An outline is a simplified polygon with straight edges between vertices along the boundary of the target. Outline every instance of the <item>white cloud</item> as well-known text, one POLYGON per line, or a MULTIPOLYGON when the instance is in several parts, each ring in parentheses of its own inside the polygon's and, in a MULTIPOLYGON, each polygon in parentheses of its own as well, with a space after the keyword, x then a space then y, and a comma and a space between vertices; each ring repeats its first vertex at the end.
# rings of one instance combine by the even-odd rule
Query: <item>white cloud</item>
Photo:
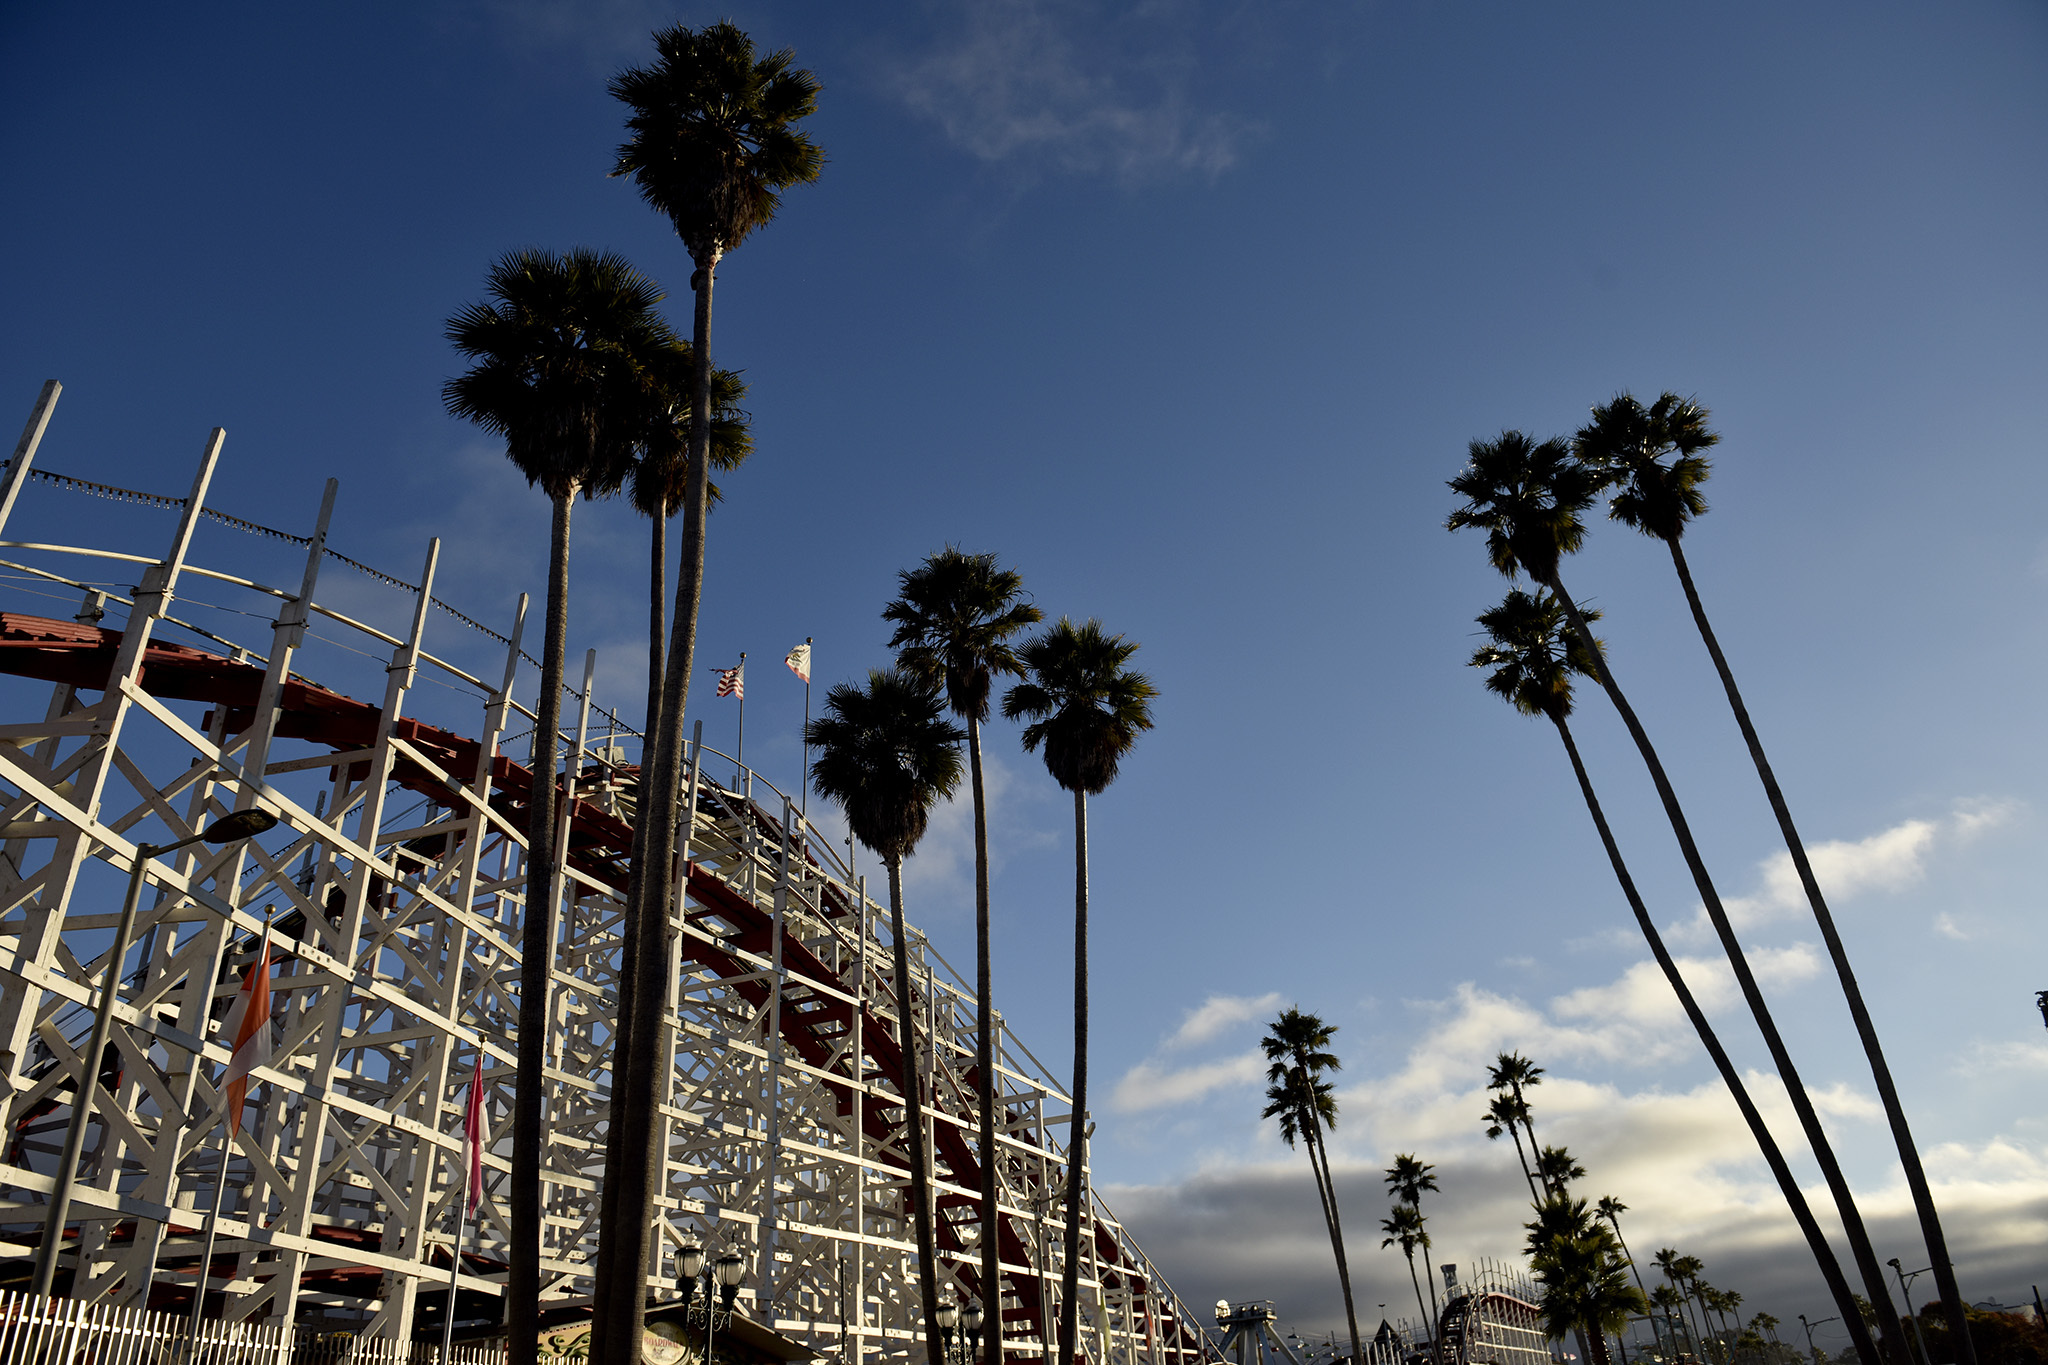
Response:
POLYGON ((1148 1061, 1130 1069, 1119 1081, 1112 1094, 1112 1107, 1120 1112, 1131 1113, 1186 1104, 1220 1088, 1254 1084, 1263 1077, 1266 1062, 1257 1049, 1225 1059, 1167 1071, 1148 1061))
POLYGON ((1184 1048, 1209 1041, 1231 1027, 1266 1015, 1280 1009, 1284 996, 1275 992, 1256 997, 1213 995, 1187 1014, 1179 1028, 1162 1044, 1166 1048, 1184 1048))
POLYGON ((1934 931, 1943 936, 1959 941, 1968 941, 1974 936, 1960 925, 1952 913, 1942 912, 1936 916, 1934 923, 1934 931))
POLYGON ((899 62, 888 84, 904 105, 938 125, 949 139, 984 161, 1040 163, 1068 173, 1109 174, 1129 182, 1166 174, 1217 174, 1234 163, 1245 129, 1231 117, 1198 111, 1189 89, 1194 62, 1187 4, 1158 2, 1119 16, 1059 0, 972 0, 954 7, 940 37, 922 53, 899 62))

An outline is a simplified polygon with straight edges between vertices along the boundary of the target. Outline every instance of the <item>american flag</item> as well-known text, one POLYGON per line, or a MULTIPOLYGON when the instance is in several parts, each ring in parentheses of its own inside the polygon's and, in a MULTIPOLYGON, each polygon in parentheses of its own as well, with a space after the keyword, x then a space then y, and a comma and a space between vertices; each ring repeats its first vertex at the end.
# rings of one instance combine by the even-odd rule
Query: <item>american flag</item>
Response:
POLYGON ((744 660, 730 669, 717 670, 719 678, 716 694, 720 698, 729 696, 744 700, 744 660))

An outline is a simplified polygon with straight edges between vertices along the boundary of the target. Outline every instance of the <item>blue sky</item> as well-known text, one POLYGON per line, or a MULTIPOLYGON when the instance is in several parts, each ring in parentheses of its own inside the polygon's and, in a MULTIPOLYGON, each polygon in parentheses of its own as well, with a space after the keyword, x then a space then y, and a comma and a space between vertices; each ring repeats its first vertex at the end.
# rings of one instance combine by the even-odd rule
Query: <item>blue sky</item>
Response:
MULTIPOLYGON (((1620 388, 1697 394, 1725 437, 1689 554, 1805 833, 1816 845, 1977 1298, 2014 1296, 2048 1270, 2048 1052, 2030 994, 2048 983, 2038 939, 2048 535, 2041 527, 2048 21, 2039 6, 1146 3, 1113 15, 1079 3, 735 4, 731 17, 819 73, 826 171, 720 271, 717 360, 747 373, 759 452, 713 519, 701 662, 751 655, 749 758, 794 780, 802 693, 773 661, 814 635, 821 683, 879 664, 894 573, 948 540, 1003 554, 1044 606, 1129 632, 1162 693, 1157 726, 1095 809, 1097 1168, 1186 1297, 1274 1296, 1290 1326, 1335 1324, 1334 1278, 1299 1161, 1259 1127, 1246 1057, 1273 1008, 1296 1002, 1342 1026, 1341 1183, 1365 1302, 1399 1310, 1406 1270, 1377 1247, 1378 1168, 1403 1149, 1440 1165, 1439 1258, 1505 1255, 1520 1242, 1512 1156, 1478 1134, 1484 1060, 1518 1046, 1551 1068, 1537 1120, 1634 1209, 1631 1242, 1688 1248, 1759 1307, 1826 1315, 1790 1222, 1634 938, 1554 739, 1484 695, 1462 662, 1499 584, 1474 543, 1440 530, 1466 441, 1513 425, 1552 435, 1620 388)), ((0 395, 24 412, 45 377, 68 386, 40 464, 92 479, 180 494, 208 427, 230 432, 214 506, 303 531, 329 475, 342 479, 335 545, 405 577, 443 536, 442 596, 499 627, 544 565, 546 510, 487 441, 442 413, 443 325, 499 253, 526 244, 617 248, 686 298, 687 261, 668 228, 604 171, 622 129, 604 78, 642 55, 652 25, 720 17, 683 6, 478 1, 404 6, 12 7, 0 22, 0 142, 13 210, 0 223, 0 395)), ((1894 1165, 1813 928, 1773 891, 1774 830, 1658 547, 1603 524, 1567 580, 1602 609, 1617 669, 1662 748, 1725 893, 1741 898, 1782 1019, 1890 1254, 1917 1263, 1894 1165)), ((1070 850, 1064 801, 997 725, 999 988, 1008 1017, 1042 1057, 1064 1054, 1070 850)), ((618 505, 577 510, 572 651, 598 648, 604 685, 628 709, 640 688, 644 531, 618 505)), ((1580 736, 1644 891, 1714 989, 1691 887, 1619 726, 1587 697, 1580 736)), ((962 822, 944 815, 912 878, 912 914, 964 965, 971 919, 962 822)), ((151 514, 43 495, 38 535, 161 535, 151 514)), ((1767 1064, 1725 991, 1715 1012, 1745 1065, 1767 1064)), ((721 744, 733 723, 700 680, 694 709, 721 744)), ((361 588, 364 613, 403 611, 361 588)))

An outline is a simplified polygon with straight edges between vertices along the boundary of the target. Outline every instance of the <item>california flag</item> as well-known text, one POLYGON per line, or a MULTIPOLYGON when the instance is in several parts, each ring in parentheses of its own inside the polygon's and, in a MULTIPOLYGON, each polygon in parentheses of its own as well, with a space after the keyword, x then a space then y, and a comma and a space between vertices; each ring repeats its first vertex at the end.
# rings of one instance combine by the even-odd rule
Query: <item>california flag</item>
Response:
POLYGON ((488 1141, 483 1094, 482 1051, 479 1047, 468 1096, 465 1119, 465 1152, 467 1172, 467 1207, 473 1212, 482 1198, 483 1186, 483 1153, 488 1141))
POLYGON ((812 643, 808 640, 791 650, 785 658, 784 662, 797 677, 808 685, 811 679, 811 659, 812 643))

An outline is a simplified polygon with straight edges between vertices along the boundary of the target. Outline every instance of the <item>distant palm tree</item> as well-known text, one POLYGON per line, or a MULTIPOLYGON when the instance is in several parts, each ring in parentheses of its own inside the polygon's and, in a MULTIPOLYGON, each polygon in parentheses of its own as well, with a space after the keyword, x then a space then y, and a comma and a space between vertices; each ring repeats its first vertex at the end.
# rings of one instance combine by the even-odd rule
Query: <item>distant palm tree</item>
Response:
POLYGON ((1614 479, 1618 489, 1610 504, 1610 517, 1666 544, 1693 618, 1718 675, 1837 974, 1886 1113, 1929 1252, 1938 1293, 1960 1352, 1959 1365, 1975 1365, 1975 1354, 1939 1215, 1902 1105, 1872 1019, 1789 808, 1694 583, 1681 543, 1688 525, 1708 510, 1701 489, 1712 468, 1703 454, 1721 439, 1708 425, 1710 413, 1698 403, 1666 391, 1647 408, 1626 392, 1592 410, 1592 419, 1573 439, 1578 460, 1614 479))
POLYGON ((654 309, 664 296, 656 285, 615 254, 579 249, 563 255, 533 248, 502 256, 486 274, 489 301, 471 304, 448 319, 447 338, 473 365, 442 388, 447 410, 505 438, 509 459, 553 504, 542 668, 532 751, 522 955, 528 975, 520 994, 508 1295, 515 1365, 529 1365, 537 1348, 542 1240, 541 1149, 544 1138, 545 976, 552 958, 548 905, 556 858, 556 773, 566 650, 568 566, 571 513, 576 497, 616 493, 630 465, 633 435, 619 416, 637 399, 649 357, 675 340, 654 309))
POLYGON ((1585 1223, 1578 1232, 1553 1235, 1531 1257, 1531 1264, 1542 1287, 1541 1309, 1547 1334, 1557 1338, 1571 1331, 1587 1352, 1593 1365, 1608 1365, 1607 1335, 1623 1333, 1630 1317, 1647 1307, 1636 1287, 1630 1284, 1611 1235, 1597 1224, 1585 1223))
POLYGON ((1397 1154, 1393 1166, 1384 1171, 1384 1180, 1395 1199, 1408 1203, 1416 1208, 1419 1222, 1424 1228, 1423 1244, 1427 1264, 1433 1263, 1432 1246, 1426 1231, 1426 1218, 1420 1213, 1420 1194, 1439 1192, 1433 1165, 1422 1162, 1412 1154, 1397 1154))
POLYGON ((1559 1195, 1567 1193, 1570 1182, 1584 1177, 1587 1173, 1584 1167, 1578 1164, 1566 1148, 1559 1146, 1545 1146, 1537 1160, 1537 1168, 1546 1186, 1559 1195))
MULTIPOLYGON (((1763 1037, 1841 1216, 1861 1278, 1873 1302, 1884 1305, 1880 1318, 1894 1318, 1884 1335, 1888 1353, 1907 1358, 1881 1271, 1852 1193, 1703 860, 1662 762, 1604 657, 1594 648, 1587 621, 1561 582, 1559 562, 1584 542, 1583 515, 1605 483, 1606 476, 1575 461, 1567 444, 1555 439, 1537 443, 1521 432, 1510 431, 1493 440, 1470 442, 1468 466, 1448 484, 1465 502, 1446 519, 1448 530, 1479 529, 1486 532, 1489 560, 1509 578, 1524 572, 1552 593, 1587 651, 1593 670, 1631 736, 1647 768, 1706 911, 1763 1037)), ((1874 1355, 1864 1365, 1879 1365, 1874 1355)))
POLYGON ((1614 1196, 1602 1196, 1595 1206, 1596 1213, 1607 1221, 1614 1233, 1617 1243, 1635 1278, 1636 1285, 1647 1301, 1647 1289, 1642 1279, 1640 1271, 1626 1245, 1625 1239, 1619 1227, 1619 1215, 1630 1207, 1614 1196))
POLYGON ((1383 1248, 1398 1245, 1407 1259, 1420 1314, 1421 1330, 1433 1341, 1436 1335, 1436 1324, 1421 1291, 1415 1270, 1414 1253, 1424 1242, 1422 1221, 1416 1207, 1401 1201, 1393 1205, 1389 1217, 1381 1221, 1381 1229, 1386 1235, 1381 1244, 1383 1248))
MULTIPOLYGON (((1535 1216, 1526 1226, 1525 1250, 1533 1265, 1540 1267, 1555 1248, 1594 1236, 1596 1232, 1604 1237, 1604 1229, 1597 1229, 1584 1200, 1571 1198, 1564 1190, 1551 1190, 1535 1207, 1535 1216)), ((1575 1335, 1582 1361, 1591 1358, 1593 1344, 1588 1341, 1583 1321, 1569 1324, 1575 1335)), ((1552 1335, 1563 1336, 1560 1329, 1552 1335)))
MULTIPOLYGON (((715 267, 724 254, 774 216, 782 190, 817 178, 824 156, 797 126, 814 111, 819 83, 784 51, 757 58, 751 38, 728 22, 696 30, 675 26, 654 33, 655 63, 619 73, 609 91, 630 107, 628 140, 619 148, 612 174, 632 177, 644 200, 670 220, 696 265, 689 437, 678 580, 660 704, 646 725, 633 876, 626 915, 637 942, 665 936, 673 892, 675 820, 652 815, 674 811, 681 793, 681 728, 693 666, 702 583, 715 403, 712 375, 711 306, 715 267)), ((601 1230, 593 1345, 599 1359, 611 1358, 613 1340, 637 1344, 644 1326, 643 1281, 612 1264, 622 1254, 641 1266, 649 1253, 658 1112, 657 1048, 665 954, 645 953, 633 959, 633 1013, 622 1019, 614 1066, 615 1121, 629 1134, 617 1169, 607 1166, 606 1183, 618 1182, 613 1217, 601 1230)))
MULTIPOLYGON (((1540 1084, 1545 1070, 1517 1052, 1499 1054, 1495 1065, 1489 1067, 1489 1089, 1509 1094, 1514 1102, 1514 1109, 1528 1137, 1530 1157, 1539 1180, 1543 1179, 1540 1163, 1534 1161, 1539 1149, 1531 1115, 1531 1108, 1526 1091, 1540 1084)), ((1546 1181, 1543 1186, 1546 1193, 1550 1188, 1546 1181)))
POLYGON ((1021 576, 999 566, 994 554, 969 554, 949 545, 899 576, 899 597, 884 609, 883 618, 896 626, 889 645, 898 651, 899 668, 943 686, 952 713, 966 722, 975 847, 977 1028, 976 1044, 981 1172, 981 1297, 987 1306, 982 1343, 990 1362, 1003 1361, 998 1198, 999 1152, 996 1136, 996 1066, 994 1058, 989 863, 981 726, 988 717, 993 680, 1023 672, 1009 638, 1042 618, 1039 609, 1024 600, 1021 576))
POLYGON ((1292 1006, 1278 1016, 1261 1043, 1269 1062, 1267 1102, 1260 1118, 1278 1118, 1283 1139, 1291 1148, 1299 1137, 1308 1153, 1332 1244, 1345 1303, 1354 1363, 1362 1360, 1347 1254, 1323 1132, 1336 1126, 1337 1110, 1333 1084, 1324 1077, 1342 1066, 1329 1047, 1337 1028, 1292 1006))
POLYGON ((1683 1256, 1672 1247, 1659 1249, 1652 1260, 1665 1278, 1667 1286, 1674 1297, 1674 1305, 1679 1308, 1688 1331, 1697 1347, 1703 1348, 1704 1340, 1700 1329, 1694 1319, 1693 1304, 1689 1290, 1688 1263, 1693 1259, 1683 1256))
POLYGON ((1697 1308, 1700 1338, 1703 1349, 1713 1345, 1713 1329, 1704 1292, 1703 1264, 1698 1257, 1687 1255, 1678 1258, 1674 1264, 1678 1287, 1687 1296, 1690 1305, 1697 1308))
MULTIPOLYGON (((1650 1293, 1649 1300, 1662 1314, 1666 1330, 1672 1340, 1673 1354, 1678 1355, 1681 1349, 1677 1340, 1679 1327, 1683 1325, 1683 1319, 1679 1312, 1684 1299, 1675 1288, 1666 1282, 1650 1293)), ((1692 1344, 1697 1354, 1697 1341, 1692 1344)))
POLYGON ((1074 795, 1076 866, 1074 1080, 1067 1157, 1067 1183, 1061 1295, 1060 1347, 1063 1361, 1072 1361, 1079 1349, 1078 1288, 1083 1192, 1088 1029, 1088 859, 1086 797, 1106 790, 1141 731, 1152 729, 1150 705, 1158 693, 1147 677, 1124 668, 1139 646, 1106 632, 1092 619, 1079 626, 1064 617, 1018 651, 1029 678, 1006 691, 1002 710, 1007 719, 1029 721, 1021 737, 1028 753, 1041 751, 1053 780, 1074 795))
MULTIPOLYGON (((962 766, 958 747, 966 734, 945 718, 938 683, 897 670, 873 670, 865 687, 840 683, 829 691, 822 716, 809 724, 804 738, 818 752, 810 773, 815 789, 841 806, 853 835, 881 857, 888 874, 906 1131, 926 1347, 930 1361, 945 1359, 936 1316, 939 1306, 933 1216, 916 1040, 917 1004, 913 998, 903 904, 902 865, 926 832, 931 808, 957 788, 962 766)), ((1000 1301, 991 1301, 991 1313, 1000 1311, 1000 1301)))
POLYGON ((1487 1125, 1485 1132, 1489 1139, 1496 1140, 1504 1133, 1512 1136, 1533 1202, 1540 1199, 1534 1174, 1530 1166, 1521 1141, 1521 1126, 1527 1115, 1526 1106, 1515 1099, 1512 1093, 1502 1091, 1493 1093, 1487 1113, 1481 1119, 1487 1125))
MULTIPOLYGON (((1556 597, 1546 592, 1533 595, 1512 588, 1500 605, 1477 618, 1490 641, 1473 654, 1470 665, 1488 670, 1486 687, 1527 715, 1549 718, 1562 741, 1588 809, 1622 891, 1654 957, 1733 1098, 1805 1237, 1845 1322, 1855 1318, 1852 1293, 1835 1256, 1777 1142, 1670 953, 1633 880, 1594 789, 1568 721, 1573 709, 1573 677, 1592 675, 1591 656, 1582 636, 1570 632, 1556 597)), ((1602 1201, 1601 1212, 1614 1223, 1619 1243, 1618 1214, 1627 1208, 1618 1201, 1602 1201)), ((1588 624, 1599 619, 1597 610, 1583 613, 1588 624)))

